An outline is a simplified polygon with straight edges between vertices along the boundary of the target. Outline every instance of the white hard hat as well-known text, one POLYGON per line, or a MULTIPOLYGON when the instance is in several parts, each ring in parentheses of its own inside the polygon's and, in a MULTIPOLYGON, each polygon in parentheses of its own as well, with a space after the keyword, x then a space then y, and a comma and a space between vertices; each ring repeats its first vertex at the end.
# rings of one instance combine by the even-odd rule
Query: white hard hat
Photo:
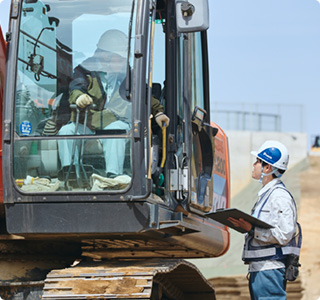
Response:
POLYGON ((122 31, 114 29, 107 31, 103 33, 98 42, 97 47, 102 50, 110 52, 115 53, 125 58, 127 55, 128 41, 127 37, 122 31))
POLYGON ((250 153, 265 162, 278 169, 285 170, 287 170, 287 168, 289 160, 289 156, 287 148, 281 143, 277 141, 270 140, 265 142, 264 142, 262 146, 260 147, 258 151, 253 151, 250 153))

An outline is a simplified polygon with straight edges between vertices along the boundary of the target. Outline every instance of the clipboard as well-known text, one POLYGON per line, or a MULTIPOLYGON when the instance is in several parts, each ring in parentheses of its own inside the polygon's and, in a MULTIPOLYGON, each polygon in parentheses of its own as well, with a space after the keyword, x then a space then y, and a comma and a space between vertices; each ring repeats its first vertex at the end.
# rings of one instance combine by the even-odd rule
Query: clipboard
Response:
POLYGON ((265 229, 272 228, 273 228, 273 226, 254 217, 242 211, 235 208, 231 208, 229 209, 224 209, 218 210, 215 212, 207 213, 206 216, 235 230, 241 233, 245 233, 247 232, 243 229, 239 227, 235 227, 231 222, 227 220, 230 216, 236 219, 240 219, 241 218, 252 224, 254 227, 267 228, 265 229))

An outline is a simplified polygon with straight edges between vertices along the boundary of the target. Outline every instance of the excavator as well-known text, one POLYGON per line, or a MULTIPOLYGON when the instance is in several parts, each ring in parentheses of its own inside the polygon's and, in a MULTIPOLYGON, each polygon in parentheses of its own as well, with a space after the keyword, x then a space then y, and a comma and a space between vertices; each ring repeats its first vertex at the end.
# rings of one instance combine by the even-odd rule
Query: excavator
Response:
POLYGON ((211 219, 207 214, 229 207, 230 190, 228 139, 223 130, 211 120, 210 107, 207 32, 209 25, 209 0, 12 0, 9 27, 4 39, 0 30, 0 86, 2 129, 0 187, 0 299, 129 299, 174 300, 215 299, 214 288, 189 259, 218 257, 227 252, 229 245, 229 232, 227 227, 211 219), (153 102, 171 120, 168 126, 156 122, 153 102), (84 105, 70 101, 76 92, 94 100, 84 105), (113 164, 117 158, 120 173, 116 174, 107 170, 110 157, 113 164), (126 115, 113 111, 114 98, 119 109, 126 108, 126 115), (111 99, 108 93, 118 84, 118 94, 111 99), (101 41, 106 32, 113 32, 113 37, 101 41), (94 116, 99 116, 99 124, 92 128, 94 116), (104 55, 108 57, 105 64, 99 59, 104 55), (113 61, 121 61, 123 67, 119 68, 113 61), (104 100, 97 105, 98 98, 104 100))
POLYGON ((310 155, 312 156, 316 156, 320 155, 320 136, 318 135, 315 136, 311 138, 313 138, 313 142, 310 150, 310 155))

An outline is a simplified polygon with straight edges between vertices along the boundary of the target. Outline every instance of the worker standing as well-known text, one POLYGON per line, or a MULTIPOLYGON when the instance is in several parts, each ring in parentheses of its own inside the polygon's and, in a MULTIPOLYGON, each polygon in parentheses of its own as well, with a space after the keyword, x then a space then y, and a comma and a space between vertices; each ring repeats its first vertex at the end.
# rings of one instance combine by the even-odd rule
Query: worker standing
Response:
POLYGON ((258 194, 258 199, 253 208, 251 214, 255 217, 273 226, 272 228, 265 228, 253 227, 252 224, 242 219, 229 218, 228 220, 232 222, 234 226, 242 228, 247 231, 242 259, 249 265, 249 289, 252 300, 264 299, 275 300, 282 300, 286 299, 286 267, 288 255, 291 255, 295 248, 295 242, 297 218, 297 210, 293 197, 280 179, 287 168, 289 157, 287 148, 281 143, 277 141, 266 141, 258 151, 250 152, 257 158, 253 165, 252 178, 258 180, 262 183, 262 187, 258 194))

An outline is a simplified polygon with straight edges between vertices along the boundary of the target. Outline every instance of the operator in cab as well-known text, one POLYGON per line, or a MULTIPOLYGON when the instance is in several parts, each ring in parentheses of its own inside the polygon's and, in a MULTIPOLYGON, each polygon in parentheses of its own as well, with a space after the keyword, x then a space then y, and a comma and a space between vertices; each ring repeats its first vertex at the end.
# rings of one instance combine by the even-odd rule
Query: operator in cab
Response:
MULTIPOLYGON (((73 78, 70 84, 70 91, 69 103, 77 105, 82 112, 80 118, 77 133, 75 133, 76 123, 76 111, 72 110, 70 122, 64 126, 59 130, 58 135, 86 134, 93 134, 97 129, 108 130, 122 130, 129 131, 131 128, 131 102, 125 97, 125 87, 128 40, 127 36, 120 30, 108 30, 102 34, 98 42, 96 51, 93 56, 84 61, 74 69, 73 78), (85 129, 84 122, 83 112, 88 108, 88 116, 85 129)), ((102 146, 105 159, 105 168, 106 176, 110 178, 114 178, 123 173, 123 169, 125 154, 126 139, 100 139, 102 146)), ((72 160, 72 153, 73 141, 69 139, 64 140, 58 140, 59 154, 62 167, 69 166, 72 160)), ((156 122, 160 127, 169 125, 169 119, 164 113, 164 109, 158 100, 152 97, 151 110, 156 122)), ((75 161, 78 162, 79 151, 77 150, 75 154, 75 161)))
POLYGON ((251 298, 255 300, 261 299, 286 300, 286 285, 287 279, 286 269, 289 255, 291 255, 297 245, 295 239, 296 235, 297 211, 294 199, 283 183, 280 178, 287 169, 289 157, 287 148, 281 143, 277 141, 266 141, 258 151, 252 151, 251 154, 255 156, 256 160, 253 165, 252 178, 259 181, 262 185, 262 187, 258 194, 258 198, 250 214, 274 227, 266 229, 266 228, 253 227, 252 224, 243 219, 227 218, 234 226, 239 227, 247 231, 242 259, 244 260, 245 264, 249 264, 249 287, 251 298))

